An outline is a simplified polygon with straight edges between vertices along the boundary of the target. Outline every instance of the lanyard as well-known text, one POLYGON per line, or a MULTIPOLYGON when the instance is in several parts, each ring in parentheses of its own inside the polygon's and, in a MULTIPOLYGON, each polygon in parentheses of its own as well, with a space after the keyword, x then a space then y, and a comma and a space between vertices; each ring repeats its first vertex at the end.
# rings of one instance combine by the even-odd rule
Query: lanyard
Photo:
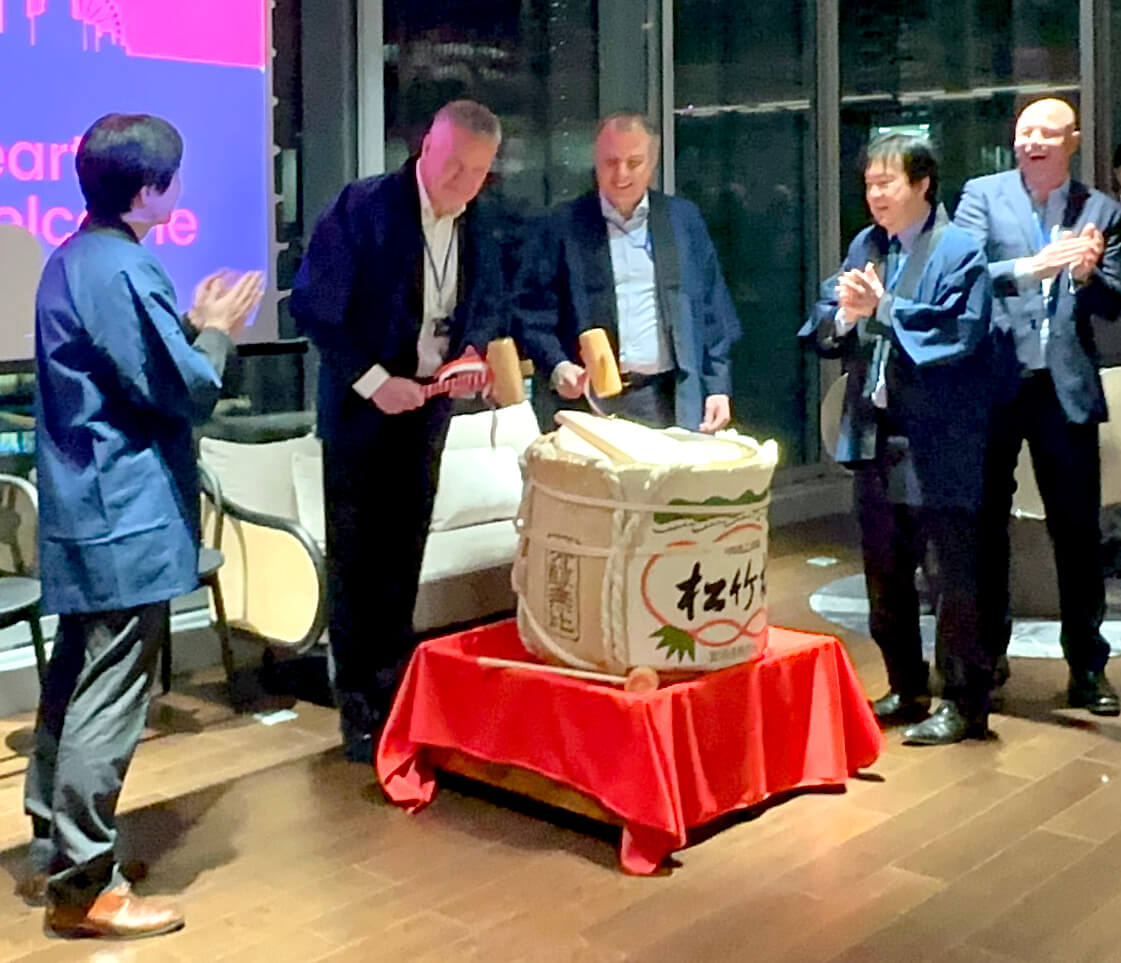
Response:
POLYGON ((1036 242, 1036 249, 1037 253, 1047 245, 1046 233, 1044 227, 1044 222, 1045 212, 1040 210, 1033 210, 1033 220, 1035 228, 1036 242))
POLYGON ((436 289, 437 301, 442 304, 444 299, 444 290, 449 270, 451 253, 457 239, 455 227, 453 223, 450 240, 445 251, 442 270, 438 270, 426 233, 422 229, 422 238, 427 261, 431 270, 436 289))

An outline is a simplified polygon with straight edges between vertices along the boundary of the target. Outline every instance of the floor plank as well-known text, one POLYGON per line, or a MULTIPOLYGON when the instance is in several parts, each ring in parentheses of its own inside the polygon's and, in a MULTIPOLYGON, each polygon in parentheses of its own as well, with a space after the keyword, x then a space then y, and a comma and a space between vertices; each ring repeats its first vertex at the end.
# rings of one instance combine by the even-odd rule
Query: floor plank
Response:
MULTIPOLYGON (((880 759, 842 792, 800 794, 730 821, 717 832, 698 833, 667 876, 627 877, 616 868, 618 832, 458 782, 445 786, 429 808, 413 816, 388 805, 367 768, 346 763, 338 750, 334 711, 289 697, 262 696, 258 709, 292 708, 297 718, 272 727, 226 706, 217 669, 177 680, 171 695, 157 697, 122 797, 122 852, 150 864, 140 889, 178 899, 189 919, 182 933, 113 948, 46 938, 40 909, 26 907, 12 890, 27 851, 21 787, 32 722, 30 713, 0 723, 0 877, 0 962, 98 960, 191 963, 204 959, 278 963, 312 961, 607 963, 662 960, 913 963, 1031 963, 1121 960, 1116 931, 1121 899, 1121 724, 1062 708, 1067 669, 1061 662, 1014 660, 1003 713, 992 718, 995 739, 929 750, 902 746, 894 729, 880 759)), ((768 599, 773 623, 840 634, 867 689, 877 695, 886 684, 880 655, 868 637, 831 627, 808 608, 808 594, 823 583, 860 571, 853 520, 835 517, 773 532, 768 599), (838 559, 828 568, 807 564, 814 556, 838 559)))

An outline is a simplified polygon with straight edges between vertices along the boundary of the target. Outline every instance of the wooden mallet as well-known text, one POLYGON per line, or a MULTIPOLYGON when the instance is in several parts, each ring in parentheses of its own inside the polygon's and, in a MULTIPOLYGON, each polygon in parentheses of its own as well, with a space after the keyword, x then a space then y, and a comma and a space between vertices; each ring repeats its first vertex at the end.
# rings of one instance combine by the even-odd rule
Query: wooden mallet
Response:
POLYGON ((581 358, 588 375, 590 385, 596 396, 606 398, 617 396, 623 390, 616 358, 608 339, 606 331, 600 327, 583 331, 579 336, 581 358))
POLYGON ((485 656, 479 656, 475 658, 479 665, 489 667, 521 669, 539 673, 556 675, 621 686, 625 691, 635 694, 644 694, 658 690, 660 680, 656 670, 649 666, 640 666, 631 669, 625 676, 532 662, 485 656))

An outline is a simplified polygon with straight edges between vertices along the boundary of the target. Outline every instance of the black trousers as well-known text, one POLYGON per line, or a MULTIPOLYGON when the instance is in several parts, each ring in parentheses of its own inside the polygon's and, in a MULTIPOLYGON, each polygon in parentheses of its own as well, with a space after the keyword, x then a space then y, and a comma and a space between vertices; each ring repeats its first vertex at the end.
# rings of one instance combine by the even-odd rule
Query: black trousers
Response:
POLYGON ((883 654, 891 690, 910 696, 928 692, 928 669, 922 654, 915 572, 929 543, 938 568, 937 641, 939 667, 944 677, 944 696, 970 717, 987 713, 996 652, 982 639, 979 603, 975 513, 956 507, 925 508, 894 502, 888 496, 888 468, 882 459, 854 470, 854 497, 861 529, 866 586, 870 607, 870 633, 883 654))
POLYGON ((986 464, 986 493, 982 516, 981 547, 985 631, 996 640, 1002 653, 1010 639, 1008 521, 1015 487, 1014 474, 1022 442, 1027 441, 1053 547, 1058 577, 1061 613, 1061 641, 1070 669, 1080 672, 1102 671, 1109 656, 1109 646, 1099 633, 1105 607, 1100 525, 1100 462, 1097 424, 1072 424, 1067 418, 1056 395, 1050 374, 1042 371, 1021 379, 1016 397, 995 411, 986 464))
POLYGON ((414 648, 412 620, 442 454, 451 414, 451 403, 439 397, 417 410, 394 415, 374 414, 373 430, 364 430, 360 437, 323 440, 323 458, 329 613, 329 640, 335 667, 335 686, 345 712, 349 695, 359 695, 374 717, 350 720, 358 725, 375 726, 387 714, 400 676, 414 648))

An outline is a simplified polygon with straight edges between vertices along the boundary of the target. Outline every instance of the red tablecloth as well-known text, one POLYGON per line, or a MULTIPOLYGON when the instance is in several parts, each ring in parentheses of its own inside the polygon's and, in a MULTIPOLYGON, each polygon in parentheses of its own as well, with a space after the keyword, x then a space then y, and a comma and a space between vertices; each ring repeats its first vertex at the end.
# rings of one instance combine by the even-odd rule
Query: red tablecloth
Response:
POLYGON ((489 762, 523 767, 591 796, 625 821, 620 859, 626 872, 653 873, 669 854, 685 845, 688 828, 794 788, 839 784, 878 757, 883 739, 845 650, 836 638, 772 627, 765 658, 637 696, 611 686, 533 671, 479 666, 476 655, 529 660, 511 620, 477 630, 430 640, 417 647, 377 748, 376 770, 389 799, 414 811, 432 800, 436 786, 425 748, 456 749, 489 762))

